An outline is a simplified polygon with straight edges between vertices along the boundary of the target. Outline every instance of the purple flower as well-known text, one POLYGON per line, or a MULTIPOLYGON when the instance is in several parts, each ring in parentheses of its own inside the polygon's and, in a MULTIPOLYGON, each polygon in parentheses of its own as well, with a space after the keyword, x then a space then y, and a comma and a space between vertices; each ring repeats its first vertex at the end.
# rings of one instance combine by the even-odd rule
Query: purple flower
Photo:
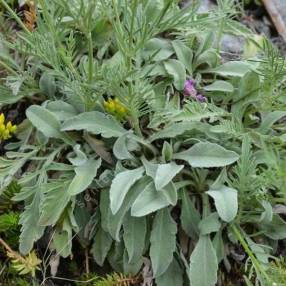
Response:
POLYGON ((201 94, 198 94, 196 97, 197 100, 202 103, 206 102, 206 97, 201 94))
POLYGON ((190 79, 186 80, 184 88, 184 96, 186 97, 190 96, 198 101, 202 103, 206 102, 206 97, 201 94, 198 94, 198 93, 195 86, 195 81, 193 79, 190 79))
POLYGON ((189 80, 186 80, 184 88, 184 94, 187 98, 187 96, 196 97, 197 93, 197 91, 195 87, 195 81, 191 79, 187 79, 189 80))

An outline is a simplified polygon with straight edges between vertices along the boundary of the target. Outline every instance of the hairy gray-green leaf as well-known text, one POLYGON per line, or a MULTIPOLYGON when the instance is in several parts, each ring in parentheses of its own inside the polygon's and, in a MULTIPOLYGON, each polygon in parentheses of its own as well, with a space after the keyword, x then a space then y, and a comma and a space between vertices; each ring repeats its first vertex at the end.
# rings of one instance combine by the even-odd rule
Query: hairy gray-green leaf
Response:
POLYGON ((19 222, 22 226, 21 228, 21 232, 19 240, 19 249, 22 254, 26 255, 32 250, 34 242, 36 241, 43 235, 45 227, 39 225, 40 209, 41 193, 38 189, 35 194, 31 203, 25 206, 25 210, 21 213, 19 222))
POLYGON ((103 266, 103 264, 110 249, 113 241, 110 235, 106 232, 100 227, 96 233, 92 247, 91 252, 93 256, 94 259, 99 266, 103 266))
POLYGON ((113 153, 117 159, 122 160, 128 159, 132 159, 133 157, 131 153, 129 151, 127 145, 127 134, 125 134, 118 138, 114 144, 113 149, 113 153))
POLYGON ((235 162, 239 159, 239 155, 236 152, 228 150, 221 146, 217 144, 208 142, 199 142, 187 150, 173 155, 173 158, 187 161, 192 167, 208 168, 213 167, 223 167, 231 164, 235 162))
POLYGON ((184 64, 189 73, 192 73, 192 64, 193 54, 192 50, 181 41, 177 40, 173 41, 172 40, 172 44, 176 54, 179 61, 184 64))
POLYGON ((109 232, 113 239, 120 241, 120 230, 124 220, 125 216, 137 197, 138 197, 145 187, 151 180, 146 176, 139 180, 132 186, 130 190, 127 194, 124 200, 122 205, 118 211, 114 216, 112 213, 110 207, 109 192, 105 190, 101 192, 100 208, 101 214, 102 226, 105 231, 109 232))
POLYGON ((42 192, 44 193, 43 200, 41 207, 41 214, 39 222, 40 225, 46 226, 51 225, 55 225, 63 212, 65 208, 70 201, 71 196, 70 195, 67 191, 67 183, 63 182, 65 183, 54 184, 54 188, 52 184, 48 184, 45 186, 43 186, 42 192))
POLYGON ((144 168, 143 167, 139 167, 139 168, 132 170, 128 170, 120 173, 116 175, 117 176, 113 179, 110 191, 110 205, 112 213, 115 214, 119 209, 120 208, 127 193, 133 184, 142 177, 144 172, 144 168))
POLYGON ((183 230, 193 239, 196 240, 199 236, 200 231, 199 230, 198 225, 200 221, 200 215, 196 208, 195 207, 188 194, 186 191, 182 191, 181 194, 182 204, 181 213, 181 217, 180 217, 182 225, 183 230))
POLYGON ((214 69, 210 70, 210 71, 220 75, 228 77, 228 76, 235 77, 242 77, 248 72, 252 69, 251 65, 246 62, 240 61, 229 61, 231 62, 226 62, 226 63, 214 69))
POLYGON ((69 220, 69 216, 66 216, 62 224, 62 228, 60 229, 57 228, 53 237, 53 245, 55 248, 58 254, 65 258, 72 254, 72 226, 69 220))
POLYGON ((160 276, 155 279, 156 283, 157 286, 183 286, 183 271, 176 259, 174 258, 173 260, 166 271, 160 276))
POLYGON ((47 96, 50 98, 53 98, 55 95, 56 89, 56 85, 54 77, 49 73, 48 72, 44 72, 41 77, 39 81, 39 87, 42 92, 47 96))
POLYGON ((217 232, 220 228, 221 226, 221 222, 220 224, 218 213, 213 213, 208 216, 204 218, 200 221, 199 226, 200 234, 203 235, 209 234, 213 232, 217 232))
POLYGON ((131 263, 131 261, 138 261, 142 256, 144 250, 145 244, 145 239, 147 230, 147 226, 146 219, 145 217, 136 218, 138 217, 133 217, 129 215, 130 216, 127 216, 123 224, 124 233, 123 236, 124 241, 125 245, 128 255, 128 262, 131 263))
POLYGON ((90 184, 91 184, 97 173, 97 171, 101 164, 101 159, 95 160, 90 158, 87 162, 82 165, 75 168, 75 172, 76 174, 68 188, 67 192, 72 196, 80 193, 87 189, 90 184))
POLYGON ((26 111, 26 115, 27 117, 33 125, 47 137, 50 138, 63 138, 65 134, 61 132, 60 128, 60 124, 57 118, 52 112, 41 106, 31 105, 26 111))
POLYGON ((140 270, 142 266, 143 262, 143 257, 141 257, 137 260, 135 260, 129 261, 127 250, 125 248, 123 258, 123 269, 125 274, 136 275, 140 270))
POLYGON ((163 189, 166 185, 170 183, 172 180, 184 167, 183 165, 177 165, 176 163, 172 162, 171 163, 165 164, 159 164, 157 169, 156 172, 155 179, 154 181, 156 189, 159 190, 163 189))
POLYGON ((146 59, 150 58, 155 61, 159 61, 164 60, 170 57, 174 52, 171 45, 169 41, 165 39, 155 38, 153 38, 147 42, 142 52, 143 57, 146 59))
POLYGON ((214 286, 217 281, 217 276, 218 264, 215 250, 210 239, 209 235, 201 235, 199 240, 192 253, 190 259, 190 270, 189 275, 190 281, 192 286, 214 286))
POLYGON ((234 90, 234 88, 232 84, 226 81, 218 80, 216 80, 211 84, 207 86, 204 86, 204 90, 207 91, 216 91, 227 92, 232 93, 234 90))
POLYGON ((169 205, 175 205, 177 201, 177 191, 174 185, 170 184, 160 191, 157 191, 155 187, 154 182, 150 182, 145 188, 142 192, 136 199, 132 206, 131 211, 131 215, 137 217, 144 216, 151 213, 161 209, 169 205))
POLYGON ((229 222, 233 220, 237 214, 238 210, 237 190, 224 186, 222 186, 218 189, 210 189, 209 191, 205 192, 214 199, 215 205, 216 208, 218 213, 222 220, 229 222))
POLYGON ((262 133, 263 134, 265 134, 270 131, 271 128, 274 123, 279 120, 286 116, 286 111, 281 111, 277 110, 272 112, 271 112, 267 114, 267 115, 262 118, 262 122, 259 128, 258 127, 258 131, 262 133))
POLYGON ((183 64, 177 60, 174 59, 170 59, 164 63, 164 66, 170 76, 172 76, 174 80, 174 86, 177 88, 175 89, 181 90, 185 87, 184 86, 186 79, 186 73, 185 68, 183 64))
POLYGON ((218 263, 220 263, 223 259, 225 255, 224 242, 222 236, 222 232, 220 229, 215 235, 213 241, 213 245, 216 252, 218 263))
POLYGON ((171 216, 170 212, 166 207, 165 209, 158 211, 154 219, 150 240, 151 244, 150 251, 150 256, 152 264, 153 274, 154 277, 158 277, 164 273, 168 268, 173 259, 173 254, 175 250, 176 246, 176 239, 177 227, 175 222, 171 216))
POLYGON ((62 126, 62 131, 81 130, 85 130, 91 133, 96 134, 100 134, 106 138, 115 137, 119 137, 127 132, 120 124, 116 119, 109 115, 104 115, 106 114, 96 111, 92 111, 90 112, 86 112, 71 118, 65 121, 62 126))
POLYGON ((60 100, 55 100, 57 101, 49 101, 46 106, 46 108, 54 114, 55 114, 58 119, 59 120, 61 121, 66 120, 77 115, 77 110, 70 104, 64 101, 60 100))

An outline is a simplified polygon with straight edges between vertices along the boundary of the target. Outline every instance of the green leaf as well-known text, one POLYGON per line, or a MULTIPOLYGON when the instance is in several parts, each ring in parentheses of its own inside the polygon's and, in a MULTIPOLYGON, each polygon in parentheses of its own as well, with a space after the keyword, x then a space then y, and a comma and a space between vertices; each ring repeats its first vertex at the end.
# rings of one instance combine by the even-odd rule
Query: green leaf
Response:
POLYGON ((137 260, 135 260, 129 261, 128 256, 127 250, 125 248, 123 258, 123 268, 124 274, 127 274, 135 276, 140 270, 142 266, 143 262, 143 257, 141 257, 137 260))
POLYGON ((232 84, 228 82, 220 80, 216 80, 216 81, 209 85, 204 87, 204 90, 207 91, 216 91, 227 92, 232 93, 234 90, 234 88, 232 84))
POLYGON ((62 228, 56 228, 56 230, 53 237, 53 245, 56 250, 58 254, 65 258, 71 255, 72 253, 72 226, 69 220, 69 216, 65 216, 64 220, 62 224, 62 228))
POLYGON ((114 144, 113 149, 113 153, 117 159, 121 160, 132 159, 133 157, 131 153, 129 152, 127 144, 127 135, 129 134, 125 134, 118 138, 114 144))
POLYGON ((205 130, 207 125, 201 122, 180 122, 178 123, 174 123, 167 126, 153 134, 151 136, 149 139, 150 142, 160 139, 165 138, 173 138, 183 134, 188 131, 193 131, 191 130, 200 131, 205 130))
POLYGON ((252 68, 251 65, 246 62, 240 61, 230 61, 214 69, 210 70, 209 71, 209 72, 213 72, 222 76, 224 76, 229 77, 227 76, 234 77, 243 77, 247 72, 251 71, 252 68))
POLYGON ((262 122, 259 128, 258 129, 259 132, 263 134, 267 134, 267 132, 269 132, 273 124, 277 121, 283 118, 284 117, 286 117, 286 111, 280 111, 276 110, 276 111, 271 112, 266 115, 266 116, 262 118, 262 122))
POLYGON ((220 229, 215 235, 213 241, 213 245, 216 252, 218 263, 220 263, 223 259, 225 255, 225 249, 224 242, 222 236, 222 232, 220 229))
POLYGON ((172 262, 169 266, 167 270, 160 276, 155 279, 156 283, 157 286, 182 286, 183 284, 183 272, 179 264, 176 260, 175 257, 172 262))
POLYGON ((78 194, 86 190, 96 176, 98 168, 100 167, 101 163, 101 159, 95 160, 90 158, 87 162, 82 165, 77 167, 74 169, 76 174, 69 186, 67 191, 69 195, 73 196, 78 194))
POLYGON ((76 116, 78 112, 77 111, 72 105, 64 101, 60 100, 55 100, 57 101, 49 101, 46 106, 46 108, 54 114, 55 114, 58 119, 58 120, 63 121, 75 116, 76 116))
POLYGON ((116 175, 112 182, 110 192, 110 205, 112 213, 115 214, 120 208, 127 193, 132 186, 135 182, 142 178, 144 171, 144 169, 145 168, 141 167, 133 170, 128 170, 120 173, 116 175))
POLYGON ((176 246, 176 239, 177 227, 175 222, 172 218, 169 210, 166 207, 165 209, 158 211, 154 219, 151 234, 150 240, 151 244, 150 251, 150 256, 152 264, 153 273, 153 277, 158 277, 164 273, 168 268, 173 259, 173 254, 175 250, 176 246))
POLYGON ((199 226, 200 233, 201 235, 205 235, 209 234, 213 232, 218 232, 221 226, 221 222, 220 224, 218 213, 215 212, 204 218, 200 221, 199 226))
POLYGON ((185 84, 186 78, 186 73, 185 68, 183 64, 177 60, 173 59, 170 59, 164 63, 164 66, 170 76, 172 76, 174 80, 174 85, 177 90, 183 90, 185 84))
POLYGON ((191 148, 187 150, 173 155, 173 158, 187 161, 192 167, 208 168, 213 167, 223 167, 231 164, 235 162, 239 159, 239 155, 233 151, 228 150, 221 146, 217 144, 208 142, 199 142, 191 147, 191 148))
POLYGON ((214 199, 216 209, 221 219, 227 222, 229 222, 233 220, 237 214, 238 210, 237 190, 224 186, 222 186, 218 189, 210 189, 209 191, 205 192, 214 199))
POLYGON ((156 211, 165 207, 169 205, 175 205, 177 201, 177 191, 175 187, 172 183, 167 186, 161 191, 157 191, 153 182, 150 182, 145 188, 142 192, 136 199, 133 204, 131 208, 131 215, 137 217, 141 217, 156 211))
POLYGON ((154 183, 157 190, 161 190, 162 189, 172 181, 172 179, 185 167, 182 165, 177 165, 176 163, 172 162, 171 163, 165 164, 159 164, 157 169, 156 172, 154 183))
POLYGON ((26 111, 26 115, 27 117, 33 125, 47 137, 50 138, 58 138, 62 139, 64 137, 64 133, 61 132, 60 128, 60 124, 56 116, 51 112, 45 108, 41 106, 38 106, 34 105, 29 107, 26 111))
POLYGON ((99 228, 95 235, 91 251, 92 254, 94 259, 99 266, 103 266, 104 262, 111 247, 113 241, 110 235, 106 232, 100 227, 99 228))
POLYGON ((172 44, 176 54, 179 61, 184 64, 189 73, 192 73, 192 64, 193 54, 192 50, 181 41, 177 40, 173 41, 172 40, 172 44))
POLYGON ((40 212, 41 193, 38 189, 35 194, 31 203, 25 206, 25 210, 21 213, 19 222, 22 226, 21 228, 21 232, 19 240, 19 251, 24 255, 28 254, 32 250, 34 242, 36 241, 43 235, 45 227, 39 225, 38 220, 39 222, 40 212))
POLYGON ((133 217, 129 215, 125 219, 123 226, 124 231, 123 236, 124 241, 125 245, 128 255, 128 262, 131 263, 131 261, 137 261, 142 257, 145 246, 145 240, 147 229, 147 227, 146 218, 144 217, 139 218, 133 217))
POLYGON ((181 212, 181 217, 180 217, 183 230, 189 235, 192 239, 197 240, 199 236, 200 231, 199 230, 198 225, 200 221, 200 215, 198 211, 196 209, 187 192, 188 191, 182 191, 181 194, 182 203, 181 212))
POLYGON ((39 87, 40 89, 47 97, 52 98, 55 96, 56 89, 56 85, 54 77, 49 73, 48 72, 44 72, 41 77, 39 81, 39 87))
POLYGON ((106 138, 115 137, 119 137, 127 132, 120 124, 116 119, 109 115, 104 115, 106 114, 96 111, 91 112, 86 112, 79 115, 71 118, 65 121, 62 126, 62 131, 81 130, 85 130, 91 133, 96 134, 100 134, 106 138))
POLYGON ((146 59, 150 58, 155 61, 161 61, 166 59, 170 57, 174 52, 170 43, 168 40, 157 38, 153 38, 147 42, 144 48, 142 53, 144 58, 146 59))
POLYGON ((23 97, 23 93, 22 95, 21 93, 16 96, 14 95, 13 94, 10 89, 3 85, 1 85, 0 88, 0 108, 3 105, 16 103, 18 101, 23 97))
POLYGON ((70 201, 71 196, 67 191, 67 182, 54 183, 44 185, 41 190, 44 194, 42 201, 41 210, 41 215, 39 220, 39 224, 43 226, 55 225, 63 212, 65 208, 70 201))
POLYGON ((190 270, 189 275, 190 281, 192 286, 214 286, 217 281, 217 276, 218 264, 215 250, 210 239, 209 235, 201 235, 199 240, 192 253, 190 259, 190 270))
POLYGON ((147 176, 145 176, 139 180, 132 186, 130 190, 127 194, 124 200, 122 205, 116 215, 113 215, 110 209, 109 192, 105 190, 101 192, 100 203, 101 221, 102 227, 105 231, 109 232, 113 239, 120 241, 120 230, 124 220, 125 216, 131 207, 135 200, 140 194, 144 189, 147 184, 149 184, 150 180, 147 176))
POLYGON ((280 217, 279 215, 275 214, 274 213, 272 221, 268 223, 259 224, 259 227, 263 232, 266 236, 274 240, 281 240, 286 238, 286 224, 285 220, 280 217))

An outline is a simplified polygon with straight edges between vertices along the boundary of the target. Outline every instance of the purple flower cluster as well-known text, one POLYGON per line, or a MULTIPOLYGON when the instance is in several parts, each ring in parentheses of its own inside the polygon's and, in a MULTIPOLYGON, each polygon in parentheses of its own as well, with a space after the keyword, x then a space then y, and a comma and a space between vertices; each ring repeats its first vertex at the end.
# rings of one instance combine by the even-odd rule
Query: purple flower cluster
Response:
POLYGON ((187 80, 186 80, 184 88, 184 96, 187 97, 191 96, 193 98, 197 100, 202 103, 205 102, 206 102, 206 97, 201 94, 198 93, 195 86, 195 81, 193 79, 189 79, 187 80))

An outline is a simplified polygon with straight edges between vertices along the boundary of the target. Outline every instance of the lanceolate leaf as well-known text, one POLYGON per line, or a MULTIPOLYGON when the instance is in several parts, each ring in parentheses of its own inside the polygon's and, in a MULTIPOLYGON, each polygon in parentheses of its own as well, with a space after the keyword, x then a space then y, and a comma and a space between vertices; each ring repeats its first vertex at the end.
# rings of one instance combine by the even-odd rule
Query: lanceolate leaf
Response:
POLYGON ((190 281, 192 286, 214 286, 217 281, 217 276, 218 264, 215 250, 210 239, 209 235, 201 235, 196 246, 191 255, 190 262, 190 270, 189 275, 190 281))
POLYGON ((33 105, 28 108, 26 112, 27 117, 33 125, 47 137, 58 138, 62 138, 64 137, 64 133, 60 131, 60 124, 56 116, 51 112, 45 108, 41 106, 39 106, 33 105))
POLYGON ((183 64, 177 60, 173 59, 170 59, 164 63, 165 69, 167 70, 168 74, 172 76, 174 80, 174 86, 177 88, 175 89, 181 90, 184 88, 184 84, 186 79, 186 73, 185 68, 183 64))
POLYGON ((51 225, 55 225, 65 208, 69 202, 71 197, 69 193, 67 191, 67 183, 65 183, 61 182, 61 183, 54 187, 54 188, 48 186, 52 184, 47 184, 47 188, 43 187, 42 191, 44 192, 43 201, 41 207, 41 214, 39 222, 40 225, 46 226, 51 225))
POLYGON ((104 137, 108 138, 113 137, 119 137, 127 132, 120 124, 120 123, 111 116, 105 114, 97 111, 93 111, 91 112, 86 112, 79 115, 66 120, 62 126, 62 131, 81 130, 85 130, 94 134, 100 134, 104 137))
POLYGON ((183 271, 178 263, 175 258, 174 258, 165 273, 160 276, 156 278, 156 285, 159 286, 182 286, 183 284, 183 271))
POLYGON ((204 87, 204 90, 207 91, 214 91, 227 92, 232 93, 234 90, 234 88, 232 84, 226 81, 218 80, 209 85, 204 87))
POLYGON ((91 159, 82 165, 75 168, 75 172, 76 174, 68 188, 67 193, 72 196, 76 195, 82 192, 87 189, 90 184, 91 184, 97 173, 97 171, 101 164, 101 159, 96 160, 92 159, 91 159))
POLYGON ((172 162, 167 164, 162 164, 158 165, 155 178, 155 186, 157 190, 161 190, 162 189, 182 170, 184 166, 182 165, 177 165, 176 163, 172 162))
POLYGON ((109 192, 105 190, 102 191, 100 203, 101 218, 102 222, 102 226, 104 230, 109 232, 113 239, 120 241, 120 235, 119 235, 125 216, 137 197, 144 189, 146 185, 150 182, 149 177, 145 176, 135 183, 127 194, 124 200, 122 205, 118 211, 114 216, 110 209, 109 192))
POLYGON ((142 167, 132 170, 125 171, 118 174, 116 176, 112 182, 112 183, 110 191, 110 203, 112 213, 115 214, 120 208, 127 193, 133 184, 143 176, 144 168, 142 167))
POLYGON ((222 220, 228 222, 232 221, 235 217, 237 213, 238 209, 237 190, 224 186, 222 186, 218 189, 210 189, 209 191, 205 192, 214 199, 215 205, 218 213, 222 220))
POLYGON ((40 238, 43 235, 45 227, 39 225, 40 209, 41 193, 38 189, 35 194, 31 204, 26 206, 20 217, 20 218, 19 224, 23 225, 22 226, 21 228, 21 232, 19 240, 20 245, 19 248, 21 253, 25 255, 29 253, 33 247, 34 242, 40 238))
POLYGON ((72 245, 72 226, 69 220, 68 216, 67 215, 64 219, 62 229, 56 229, 55 233, 53 237, 53 245, 55 248, 58 254, 65 258, 71 255, 72 245))
POLYGON ((152 264, 153 274, 154 277, 158 277, 164 273, 168 268, 173 259, 173 254, 175 250, 176 246, 176 235, 177 229, 175 221, 172 218, 169 210, 166 207, 165 209, 158 211, 154 219, 151 235, 150 242, 151 240, 150 255, 152 264))
POLYGON ((142 256, 144 250, 145 244, 145 238, 147 230, 146 218, 144 217, 139 218, 133 217, 129 215, 130 216, 127 216, 123 224, 124 233, 123 236, 124 241, 126 249, 127 249, 128 257, 128 262, 134 261, 138 261, 142 256))
POLYGON ((199 236, 199 230, 198 225, 200 221, 200 215, 198 211, 196 209, 187 192, 183 191, 181 194, 182 201, 181 220, 183 230, 193 239, 196 240, 199 236))
POLYGON ((127 134, 125 135, 123 135, 117 139, 113 147, 113 153, 117 159, 122 160, 128 159, 132 159, 133 157, 131 153, 129 151, 127 147, 127 134))
POLYGON ((96 262, 99 266, 103 266, 103 264, 108 253, 111 247, 112 243, 113 240, 112 240, 111 236, 100 227, 96 233, 92 247, 91 252, 96 262))
POLYGON ((177 191, 174 185, 170 184, 160 191, 157 191, 153 182, 152 182, 147 185, 143 191, 136 199, 132 206, 131 211, 131 215, 137 217, 144 216, 151 213, 161 209, 169 205, 175 205, 177 201, 177 191))
POLYGON ((208 142, 200 142, 192 146, 190 149, 189 149, 180 153, 174 154, 173 158, 187 161, 192 167, 208 168, 213 167, 221 167, 229 165, 235 162, 239 159, 239 155, 233 151, 228 150, 221 146, 217 144, 208 142))

